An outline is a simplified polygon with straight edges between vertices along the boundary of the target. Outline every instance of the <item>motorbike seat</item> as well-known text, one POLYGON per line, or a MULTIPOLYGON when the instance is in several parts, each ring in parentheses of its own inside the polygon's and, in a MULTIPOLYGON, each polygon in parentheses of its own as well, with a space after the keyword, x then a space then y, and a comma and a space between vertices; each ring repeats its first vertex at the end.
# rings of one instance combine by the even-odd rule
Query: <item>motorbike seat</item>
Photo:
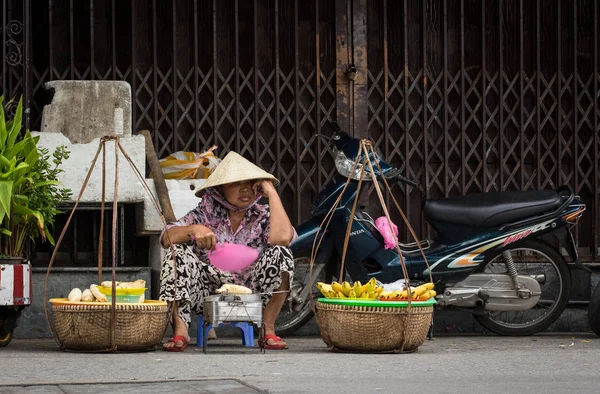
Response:
POLYGON ((480 193, 442 199, 434 199, 426 201, 423 209, 425 217, 436 221, 472 227, 485 228, 496 227, 557 209, 561 203, 561 197, 553 190, 533 190, 531 191, 513 191, 480 193))

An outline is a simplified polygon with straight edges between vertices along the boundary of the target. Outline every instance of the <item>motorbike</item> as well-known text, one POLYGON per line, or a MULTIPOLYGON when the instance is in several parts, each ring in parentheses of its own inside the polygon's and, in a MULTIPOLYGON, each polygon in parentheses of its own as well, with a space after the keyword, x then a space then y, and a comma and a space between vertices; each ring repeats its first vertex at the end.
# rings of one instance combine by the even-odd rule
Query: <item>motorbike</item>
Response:
POLYGON ((32 277, 31 264, 23 262, 21 258, 2 258, 0 261, 0 347, 5 347, 12 341, 14 329, 16 328, 18 319, 23 309, 31 304, 33 291, 32 286, 32 277))
MULTIPOLYGON (((399 245, 411 285, 430 281, 430 275, 435 284, 437 308, 451 308, 469 312, 488 330, 501 335, 531 335, 546 328, 557 319, 566 307, 571 287, 571 278, 565 259, 558 249, 541 237, 552 233, 578 267, 587 269, 579 260, 571 230, 587 207, 568 186, 561 186, 554 190, 541 190, 490 192, 423 201, 423 215, 436 234, 433 238, 399 245)), ((334 159, 337 172, 323 188, 311 208, 311 217, 296 228, 299 237, 291 246, 295 261, 295 274, 288 298, 276 323, 276 330, 282 335, 288 335, 301 327, 313 317, 310 294, 317 299, 319 292, 315 286, 318 281, 331 282, 338 273, 345 237, 361 172, 353 166, 359 154, 360 140, 352 137, 333 122, 334 159), (311 269, 310 260, 314 242, 324 218, 342 193, 341 201, 334 212, 311 269), (352 178, 344 191, 348 177, 352 178)), ((355 212, 350 232, 344 271, 350 278, 365 283, 372 277, 385 284, 404 278, 400 257, 396 249, 385 249, 383 238, 365 207, 360 207, 355 212)), ((378 151, 368 155, 377 179, 418 188, 418 183, 401 175, 400 170, 385 162, 378 151)))

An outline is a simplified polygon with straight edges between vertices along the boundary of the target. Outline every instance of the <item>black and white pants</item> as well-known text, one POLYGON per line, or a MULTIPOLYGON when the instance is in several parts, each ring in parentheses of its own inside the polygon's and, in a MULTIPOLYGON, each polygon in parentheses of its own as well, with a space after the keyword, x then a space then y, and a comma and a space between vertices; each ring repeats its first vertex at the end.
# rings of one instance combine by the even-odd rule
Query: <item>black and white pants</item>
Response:
MULTIPOLYGON (((219 270, 209 263, 202 260, 195 254, 190 246, 183 244, 173 245, 177 270, 176 274, 177 286, 176 296, 174 288, 173 259, 171 248, 168 250, 162 262, 160 296, 160 300, 171 302, 175 299, 178 303, 178 314, 189 328, 191 320, 191 314, 202 314, 204 297, 216 294, 216 290, 226 283, 235 283, 230 273, 219 270)), ((251 279, 255 292, 260 292, 264 307, 271 298, 272 292, 278 289, 281 285, 283 272, 288 272, 290 284, 292 284, 294 264, 292 253, 289 248, 282 246, 271 246, 263 251, 254 265, 251 279)))

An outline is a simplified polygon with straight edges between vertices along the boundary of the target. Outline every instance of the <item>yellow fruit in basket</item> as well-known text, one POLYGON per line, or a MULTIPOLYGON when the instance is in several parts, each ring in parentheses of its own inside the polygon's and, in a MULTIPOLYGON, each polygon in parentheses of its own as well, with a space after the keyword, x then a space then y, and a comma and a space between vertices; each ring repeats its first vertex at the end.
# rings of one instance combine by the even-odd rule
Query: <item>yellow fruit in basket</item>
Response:
POLYGON ((341 298, 344 299, 349 297, 345 295, 343 291, 339 291, 341 292, 337 292, 337 298, 341 298))
MULTIPOLYGON (((112 288, 112 281, 103 281, 100 286, 106 288, 112 288)), ((116 287, 118 287, 120 283, 121 282, 117 281, 115 283, 116 287)))
POLYGON ((421 285, 415 288, 412 292, 412 296, 413 298, 417 298, 419 297, 429 290, 431 290, 433 285, 432 283, 428 283, 428 284, 421 285), (431 284, 431 289, 430 287, 431 284))
POLYGON ((362 285, 360 281, 355 281, 353 285, 353 289, 356 295, 356 297, 360 297, 362 294, 362 285))
POLYGON ((98 290, 98 286, 96 284, 92 284, 90 287, 90 290, 96 301, 102 302, 106 302, 106 296, 103 294, 98 290))
POLYGON ((332 290, 331 285, 327 284, 326 284, 323 282, 318 282, 316 286, 326 298, 333 298, 332 295, 336 293, 332 290))
POLYGON ((69 294, 68 296, 68 300, 71 302, 77 302, 81 301, 82 295, 82 291, 78 288, 73 288, 69 294))
POLYGON ((437 292, 436 294, 435 290, 428 290, 428 291, 421 295, 418 299, 420 301, 425 301, 430 299, 436 296, 437 292))
POLYGON ((146 286, 146 282, 144 280, 138 279, 139 280, 135 280, 132 284, 132 287, 135 288, 145 288, 146 286))
POLYGON ((352 286, 346 281, 345 280, 342 284, 342 288, 343 294, 347 297, 349 297, 349 294, 352 289, 352 286))
POLYGON ((371 285, 372 288, 375 288, 377 285, 377 281, 373 276, 367 283, 371 285))
POLYGON ((360 293, 362 297, 362 294, 370 292, 372 289, 372 284, 369 282, 361 286, 361 288, 360 293))
POLYGON ((335 281, 334 280, 331 284, 332 290, 338 293, 340 292, 344 292, 342 290, 342 285, 339 283, 335 281))
POLYGON ((360 297, 362 299, 368 299, 372 297, 369 296, 369 292, 368 291, 363 293, 362 293, 360 297))
POLYGON ((81 301, 86 302, 94 302, 95 300, 95 299, 90 289, 86 289, 82 292, 81 301))
POLYGON ((354 289, 351 289, 349 293, 348 298, 357 298, 356 291, 355 293, 354 289))
POLYGON ((384 288, 380 286, 376 286, 374 289, 374 291, 378 294, 376 295, 381 295, 381 294, 384 290, 384 288))

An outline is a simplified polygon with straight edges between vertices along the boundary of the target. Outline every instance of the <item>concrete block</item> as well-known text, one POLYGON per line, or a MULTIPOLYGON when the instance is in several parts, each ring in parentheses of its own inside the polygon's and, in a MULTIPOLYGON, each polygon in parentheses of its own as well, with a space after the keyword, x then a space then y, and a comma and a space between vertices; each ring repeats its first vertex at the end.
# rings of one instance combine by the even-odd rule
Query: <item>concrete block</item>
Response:
POLYGON ((51 81, 45 84, 46 89, 54 89, 53 101, 43 109, 41 132, 58 132, 64 134, 73 144, 80 143, 85 144, 103 136, 109 135, 132 136, 132 125, 131 88, 128 82, 122 81, 81 81, 66 80, 62 81, 51 81))
MULTIPOLYGON (((47 268, 34 267, 32 271, 33 303, 24 309, 18 321, 18 325, 14 332, 15 338, 48 338, 52 336, 49 330, 44 309, 44 286, 47 268)), ((48 279, 47 298, 66 298, 73 287, 77 287, 83 290, 98 281, 98 268, 65 268, 60 267, 52 269, 48 279)), ((122 267, 116 269, 117 281, 132 281, 138 279, 145 280, 149 290, 152 284, 149 267, 122 267)), ((111 280, 112 269, 103 267, 103 280, 111 280)), ((145 295, 146 299, 150 299, 150 291, 146 290, 145 295)))
MULTIPOLYGON (((196 190, 207 180, 203 179, 187 179, 183 180, 166 180, 167 187, 171 204, 176 218, 179 219, 196 207, 200 200, 195 194, 196 190)), ((164 226, 162 221, 149 195, 145 193, 143 204, 139 204, 136 208, 136 224, 138 232, 152 233, 161 232, 164 226)), ((146 182, 151 190, 154 197, 158 203, 154 179, 146 179, 146 182)))
MULTIPOLYGON (((40 137, 38 145, 51 151, 64 144, 71 153, 69 159, 62 163, 62 168, 66 171, 59 176, 59 181, 66 187, 72 190, 72 201, 76 200, 89 170, 100 143, 100 138, 95 138, 90 143, 72 144, 67 137, 61 133, 47 132, 32 132, 32 135, 40 137)), ((121 152, 119 152, 119 177, 118 198, 119 202, 142 202, 146 193, 134 171, 121 152)), ((145 140, 143 136, 134 135, 130 137, 120 139, 121 145, 143 177, 146 163, 145 156, 145 140)), ((97 203, 102 201, 102 152, 98 158, 85 191, 80 202, 97 203)), ((106 152, 106 201, 113 201, 115 178, 115 147, 114 142, 110 141, 105 144, 106 152)))

